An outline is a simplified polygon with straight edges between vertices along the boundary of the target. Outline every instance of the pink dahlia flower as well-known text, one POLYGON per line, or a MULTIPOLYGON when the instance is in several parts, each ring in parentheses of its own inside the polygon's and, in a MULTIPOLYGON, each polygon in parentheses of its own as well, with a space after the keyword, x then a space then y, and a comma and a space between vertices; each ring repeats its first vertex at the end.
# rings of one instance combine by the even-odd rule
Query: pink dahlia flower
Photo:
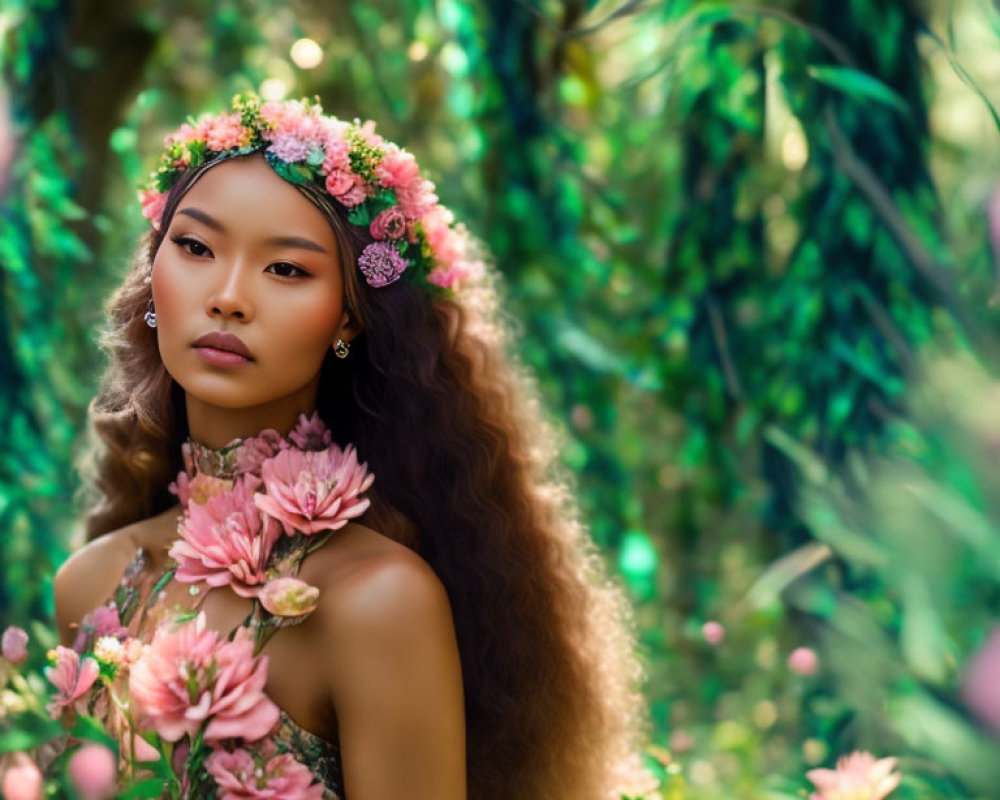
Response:
POLYGON ((83 745, 71 756, 67 765, 67 773, 81 800, 106 800, 115 794, 115 787, 117 763, 114 755, 110 749, 103 745, 91 742, 83 745))
POLYGON ((322 784, 313 782, 314 776, 306 766, 296 761, 291 753, 278 754, 272 742, 265 742, 255 754, 241 748, 230 752, 218 748, 206 759, 205 768, 218 784, 220 800, 322 800, 324 793, 322 784))
POLYGON ((27 645, 29 638, 27 633, 21 628, 15 626, 11 626, 5 629, 0 640, 0 653, 5 660, 12 664, 17 665, 23 663, 27 658, 27 645))
POLYGON ((287 534, 292 535, 297 530, 310 535, 326 530, 336 530, 346 525, 349 519, 359 516, 369 507, 370 501, 359 496, 374 482, 374 475, 368 473, 366 464, 359 465, 354 447, 349 444, 345 451, 335 444, 325 450, 306 452, 291 448, 282 451, 262 464, 262 476, 267 492, 254 495, 254 501, 260 510, 281 522, 287 534))
POLYGON ((47 705, 48 713, 54 718, 58 717, 66 707, 74 703, 87 693, 98 677, 99 673, 99 663, 91 657, 84 658, 81 663, 80 655, 72 649, 60 645, 50 652, 50 657, 54 659, 54 665, 46 668, 43 673, 58 692, 47 705))
POLYGON ((42 800, 44 792, 44 781, 41 771, 32 759, 25 753, 15 753, 15 763, 3 770, 0 788, 3 797, 7 800, 42 800))
POLYGON ((897 762, 896 758, 875 759, 873 755, 864 751, 856 751, 838 759, 836 769, 813 769, 805 774, 818 790, 810 795, 810 800, 883 800, 900 784, 901 774, 893 772, 897 762))
POLYGON ((237 478, 231 490, 214 495, 201 505, 193 503, 188 506, 178 529, 179 537, 168 553, 179 564, 174 578, 183 583, 194 583, 202 580, 214 587, 230 585, 234 592, 244 597, 255 597, 265 581, 265 565, 281 530, 274 520, 261 515, 254 501, 254 492, 260 486, 261 480, 251 474, 237 478))
POLYGON ((164 739, 175 742, 187 735, 193 737, 204 725, 204 740, 210 742, 233 737, 253 742, 269 734, 279 720, 279 709, 264 693, 267 676, 267 656, 253 656, 253 642, 239 635, 232 641, 220 641, 216 630, 206 630, 204 612, 175 628, 169 622, 159 627, 142 657, 132 668, 129 678, 129 688, 144 724, 150 726, 164 739))
POLYGON ((269 581, 263 588, 259 596, 262 606, 270 613, 277 616, 290 617, 300 617, 310 614, 316 607, 319 596, 319 589, 299 579, 291 577, 281 577, 269 581))
POLYGON ((288 437, 299 449, 313 451, 324 450, 332 444, 332 434, 322 420, 318 412, 314 411, 311 417, 307 418, 304 413, 300 413, 295 427, 290 433, 288 437))

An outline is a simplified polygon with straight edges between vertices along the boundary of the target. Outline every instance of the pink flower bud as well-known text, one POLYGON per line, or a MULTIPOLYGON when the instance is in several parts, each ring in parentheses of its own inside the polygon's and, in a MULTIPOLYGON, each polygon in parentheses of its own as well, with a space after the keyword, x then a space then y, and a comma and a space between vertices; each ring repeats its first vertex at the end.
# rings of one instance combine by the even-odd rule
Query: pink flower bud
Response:
POLYGON ((294 617, 306 615, 312 612, 316 607, 319 595, 319 589, 298 579, 289 577, 283 577, 271 580, 263 588, 260 593, 259 598, 265 609, 273 615, 287 617, 294 617))
POLYGON ((725 627, 720 623, 713 620, 705 623, 702 627, 702 635, 707 642, 712 645, 717 645, 725 638, 725 627))
POLYGON ((4 770, 0 789, 5 800, 41 800, 44 788, 44 782, 42 774, 36 764, 24 753, 16 754, 17 760, 14 765, 4 770))
POLYGON ((87 743, 78 749, 70 758, 67 767, 67 772, 82 800, 104 800, 113 796, 115 792, 116 762, 112 751, 103 745, 96 743, 87 743))
POLYGON ((798 675, 807 676, 812 675, 817 671, 819 663, 817 655, 812 649, 805 647, 798 647, 789 654, 787 661, 787 665, 790 670, 798 675))
POLYGON ((4 630, 0 644, 0 650, 4 659, 15 665, 23 663, 27 658, 27 651, 26 646, 29 638, 27 633, 22 628, 11 626, 4 630))

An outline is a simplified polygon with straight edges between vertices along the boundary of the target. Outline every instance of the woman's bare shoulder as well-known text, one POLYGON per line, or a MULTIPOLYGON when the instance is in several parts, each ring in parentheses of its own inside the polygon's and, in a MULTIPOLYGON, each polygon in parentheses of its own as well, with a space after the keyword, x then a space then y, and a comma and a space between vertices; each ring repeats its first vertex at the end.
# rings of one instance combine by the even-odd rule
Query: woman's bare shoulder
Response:
POLYGON ((75 635, 71 626, 103 602, 111 595, 126 569, 140 548, 154 549, 163 533, 171 511, 133 523, 93 539, 75 551, 64 561, 55 574, 53 585, 56 620, 62 642, 68 643, 75 635))
POLYGON ((387 622, 416 622, 421 615, 435 617, 438 623, 452 622, 447 591, 434 570, 423 557, 411 549, 363 525, 351 524, 339 542, 332 541, 314 555, 322 557, 303 570, 302 578, 320 588, 320 615, 326 636, 336 636, 340 632, 351 638, 359 627, 369 626, 374 618, 387 622))

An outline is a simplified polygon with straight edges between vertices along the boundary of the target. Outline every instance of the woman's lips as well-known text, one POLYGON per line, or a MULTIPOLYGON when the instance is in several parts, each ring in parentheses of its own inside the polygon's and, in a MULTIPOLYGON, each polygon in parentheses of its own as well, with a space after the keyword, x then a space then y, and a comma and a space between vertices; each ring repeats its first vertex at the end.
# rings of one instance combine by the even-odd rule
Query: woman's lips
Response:
POLYGON ((200 346, 195 348, 199 355, 207 362, 216 366, 233 367, 248 363, 251 359, 236 353, 211 347, 200 346))

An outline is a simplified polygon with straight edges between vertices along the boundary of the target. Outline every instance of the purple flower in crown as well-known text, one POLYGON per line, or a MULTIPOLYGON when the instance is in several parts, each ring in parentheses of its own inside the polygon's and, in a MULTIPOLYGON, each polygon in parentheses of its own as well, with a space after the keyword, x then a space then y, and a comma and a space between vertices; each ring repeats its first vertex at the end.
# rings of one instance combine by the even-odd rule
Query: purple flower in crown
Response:
POLYGON ((381 287, 392 283, 398 279, 408 266, 408 262, 403 258, 394 245, 384 241, 377 241, 366 246, 358 260, 359 267, 370 285, 374 287, 381 287))

